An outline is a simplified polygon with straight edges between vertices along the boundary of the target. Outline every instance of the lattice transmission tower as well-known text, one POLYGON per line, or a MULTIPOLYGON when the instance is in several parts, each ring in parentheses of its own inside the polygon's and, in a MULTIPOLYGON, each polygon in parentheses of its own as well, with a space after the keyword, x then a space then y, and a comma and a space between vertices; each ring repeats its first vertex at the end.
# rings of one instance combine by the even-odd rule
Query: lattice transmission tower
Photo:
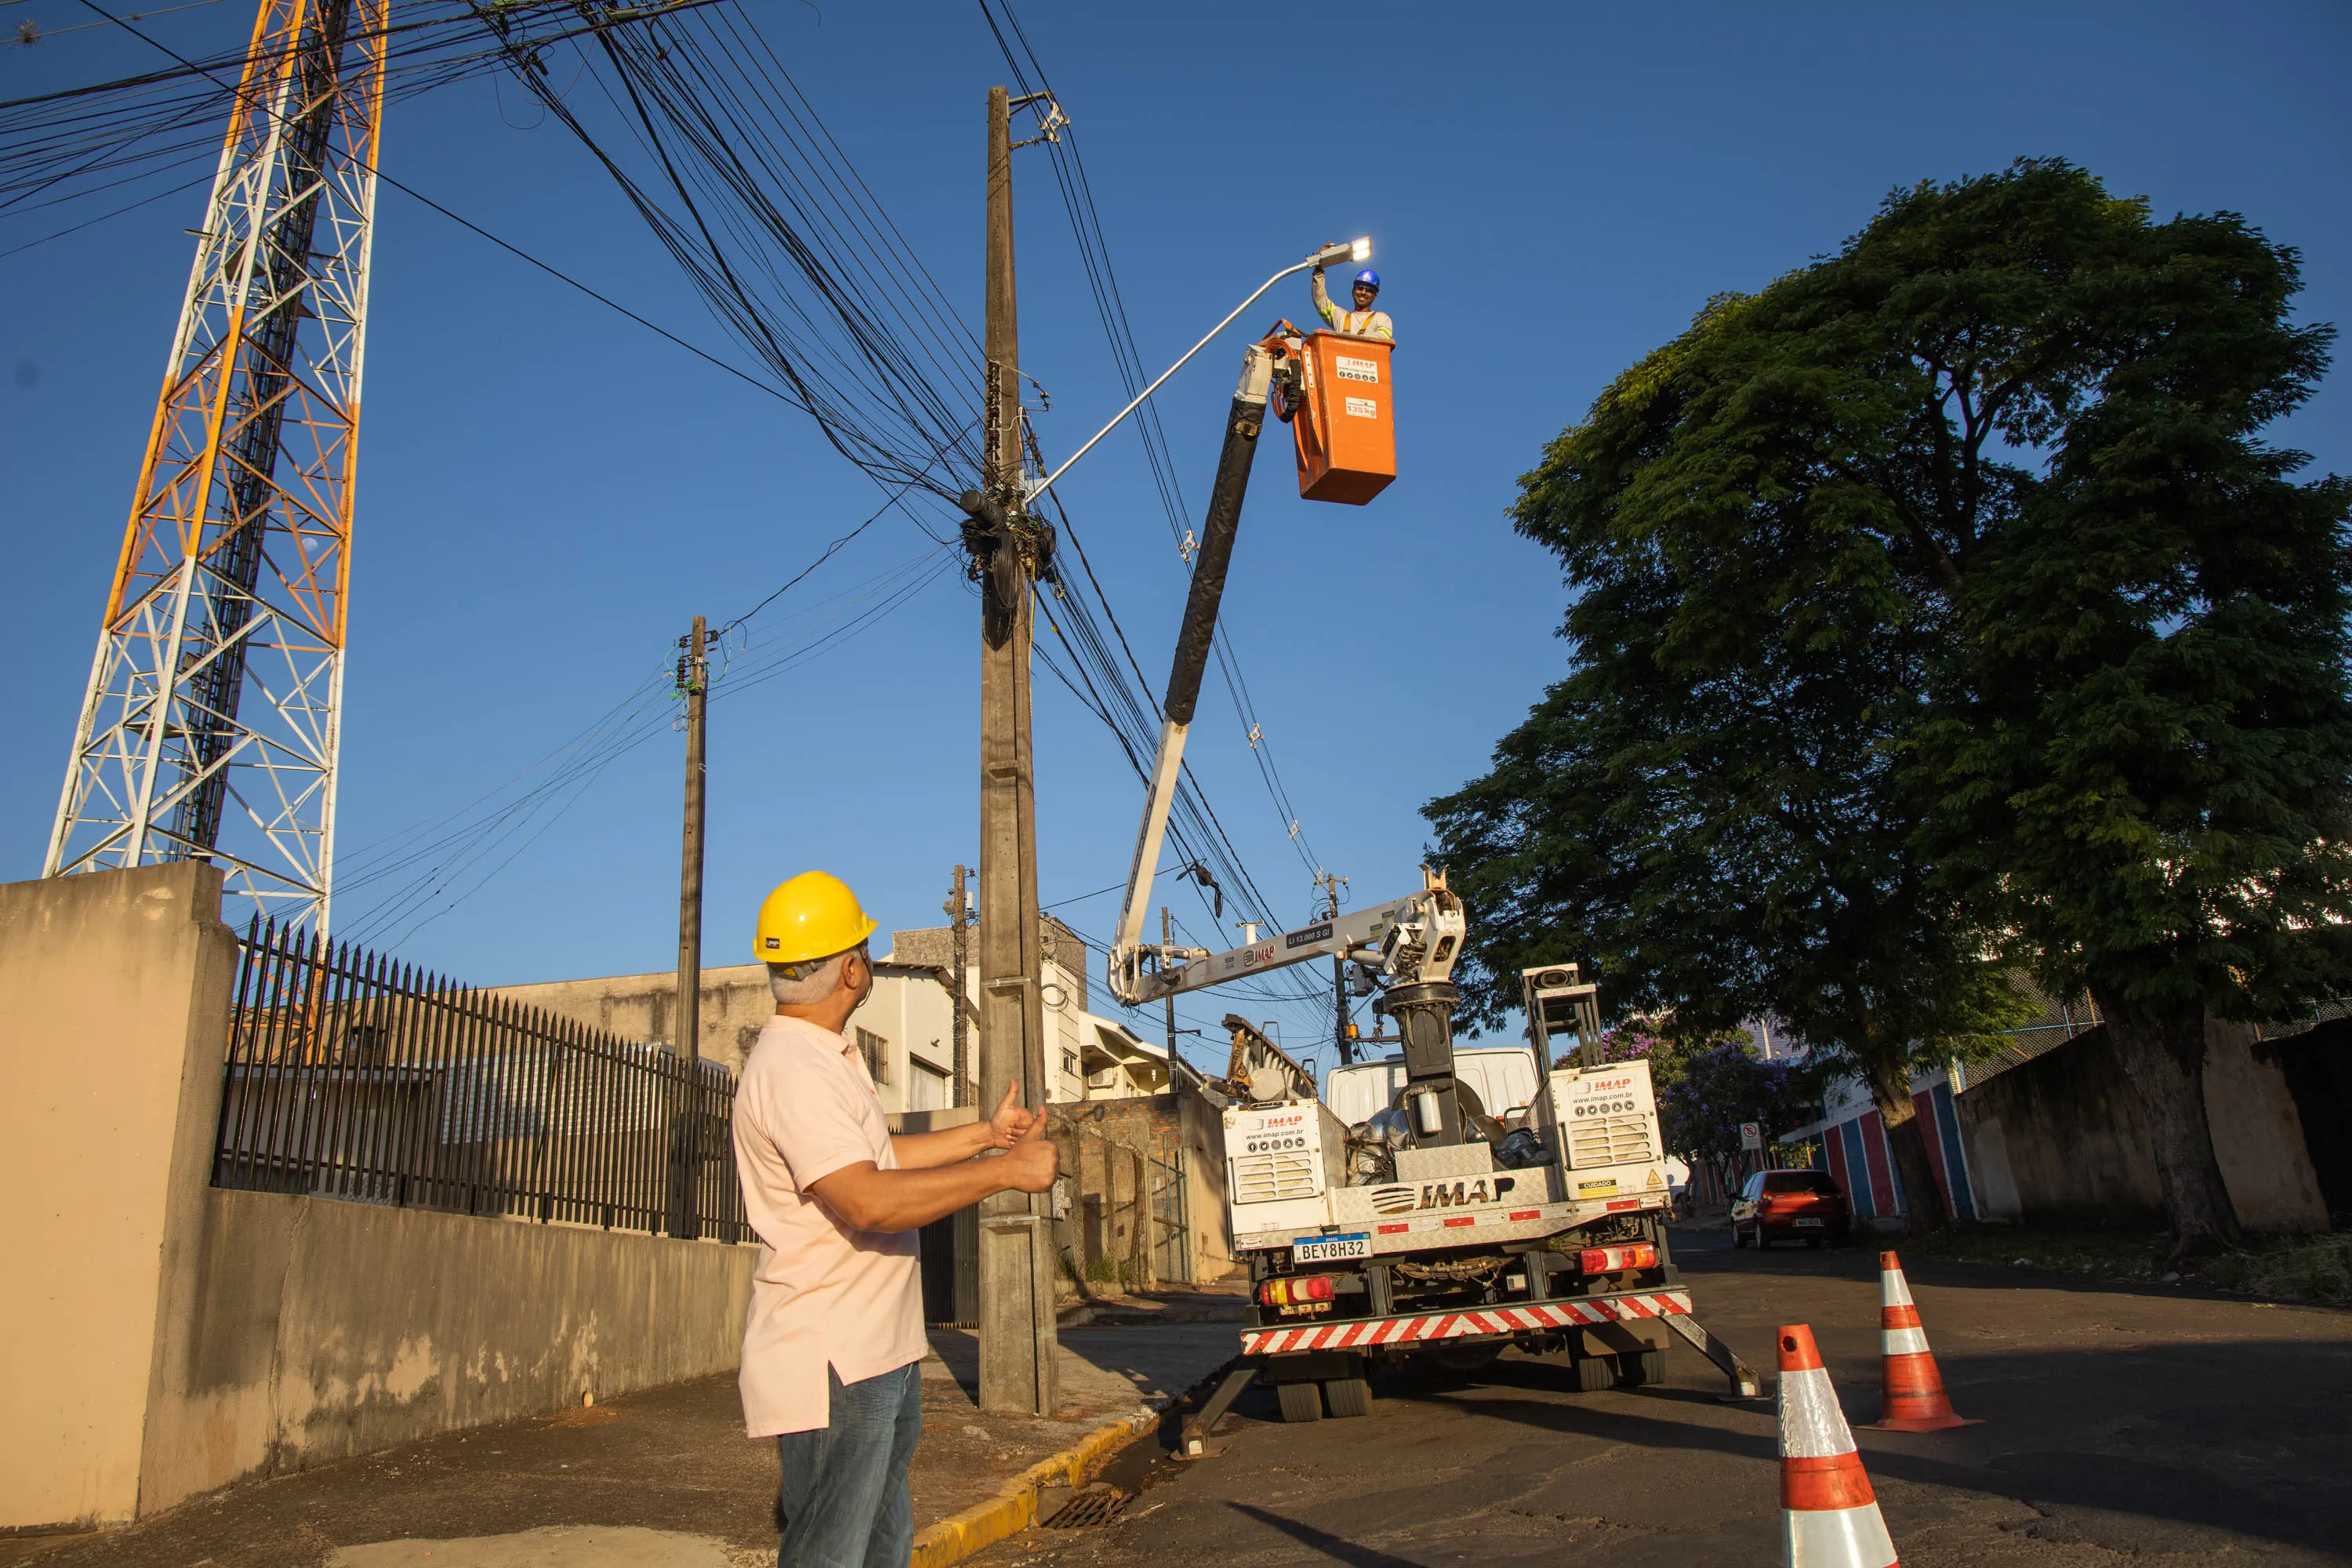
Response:
POLYGON ((261 912, 324 928, 329 914, 353 493, 378 136, 385 73, 388 0, 262 0, 236 93, 102 625, 45 867, 46 876, 196 858, 222 864, 231 897, 261 912))

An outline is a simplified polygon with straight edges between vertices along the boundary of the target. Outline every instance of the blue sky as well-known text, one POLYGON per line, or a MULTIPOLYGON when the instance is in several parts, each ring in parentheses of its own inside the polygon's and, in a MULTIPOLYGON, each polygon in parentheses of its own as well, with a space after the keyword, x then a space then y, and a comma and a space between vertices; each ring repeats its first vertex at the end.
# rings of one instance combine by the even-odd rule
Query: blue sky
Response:
MULTIPOLYGON (((1076 124, 1142 356, 1157 369, 1271 272, 1326 238, 1371 234, 1399 333, 1400 480, 1367 509, 1300 502, 1278 445, 1259 460, 1225 619, 1308 849, 1294 845, 1213 676, 1193 752, 1212 803, 1285 920, 1307 913, 1313 864, 1347 875, 1358 903, 1416 888, 1423 801, 1481 772, 1492 743, 1561 670, 1559 571, 1504 522, 1517 478, 1616 371, 1681 328, 1709 294, 1753 288, 1839 244, 1891 186, 2062 154, 2168 214, 2231 208, 2305 254, 2306 320, 2342 320, 2352 287, 2346 93, 2352 16, 2340 4, 1708 6, 1085 6, 1029 1, 1020 18, 1076 124)), ((875 507, 876 492, 796 415, 386 189, 375 244, 339 834, 344 856, 475 798, 556 749, 662 668, 691 616, 736 616, 875 507)), ((0 755, 0 877, 36 875, 202 200, 196 192, 0 260, 0 515, 15 563, 0 638, 0 689, 13 742, 0 755)), ((886 928, 937 923, 952 863, 976 859, 977 610, 949 573, 852 637, 712 707, 707 963, 739 963, 765 888, 814 864, 848 877, 886 928)), ((978 322, 982 95, 1005 71, 974 5, 734 0, 752 14, 962 317, 978 322)), ((487 984, 665 968, 674 953, 681 739, 665 732, 622 758, 464 899, 438 896, 393 933, 401 955, 487 984)), ((701 344, 724 352, 723 333, 575 142, 485 80, 394 106, 383 132, 383 169, 701 344)), ((1053 397, 1036 426, 1048 452, 1071 450, 1122 402, 1046 168, 1025 152, 1016 168, 1024 363, 1053 397)), ((1106 731, 1039 669, 1036 715, 1042 899, 1055 905, 1123 875, 1140 791, 1106 731)), ((1184 580, 1135 441, 1119 436, 1085 460, 1061 490, 1144 670, 1161 681, 1184 580)), ((887 518, 751 625, 753 637, 806 636, 932 548, 905 521, 887 518)), ((145 46, 101 28, 0 52, 0 98, 152 69, 145 46)), ((1173 380, 1160 404, 1192 504, 1205 496, 1239 331, 1173 380)), ((2352 467, 2352 405, 2340 373, 2281 434, 2330 470, 2352 467)), ((179 50, 234 47, 252 22, 242 0, 147 23, 179 50)), ((25 0, 0 16, 58 29, 89 18, 71 0, 25 0)), ((1093 936, 1112 921, 1108 894, 1058 910, 1093 936)), ((0 251, 46 232, 40 216, 0 219, 0 251)), ((1247 318, 1306 314, 1304 280, 1247 318)), ((383 883, 345 894, 338 924, 363 919, 383 883)), ((1209 912, 1179 897, 1178 917, 1209 942, 1209 912)), ((1313 1033, 1312 1008, 1277 1014, 1294 1042, 1313 1033)), ((1229 1003, 1211 994, 1184 1006, 1210 1028, 1229 1003)))

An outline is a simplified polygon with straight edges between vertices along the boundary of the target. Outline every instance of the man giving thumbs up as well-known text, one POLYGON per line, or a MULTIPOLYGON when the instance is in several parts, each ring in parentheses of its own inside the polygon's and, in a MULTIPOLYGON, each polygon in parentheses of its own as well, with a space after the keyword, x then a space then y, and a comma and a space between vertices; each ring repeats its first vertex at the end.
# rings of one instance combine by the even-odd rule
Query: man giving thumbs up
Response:
POLYGON ((944 1131, 893 1136, 861 1053, 841 1031, 874 987, 866 939, 875 928, 845 884, 820 871, 782 883, 763 904, 754 950, 769 967, 776 1008, 747 1058, 733 1107, 733 1141, 749 1218, 764 1244, 753 1282, 739 1379, 750 1436, 777 1437, 782 1463, 782 1568, 906 1568, 914 1532, 907 1470, 921 1424, 919 1363, 925 1354, 917 1229, 1002 1191, 1045 1192, 1057 1175, 1058 1150, 1044 1137, 1045 1117, 1024 1109, 1014 1082, 990 1120, 944 1131))

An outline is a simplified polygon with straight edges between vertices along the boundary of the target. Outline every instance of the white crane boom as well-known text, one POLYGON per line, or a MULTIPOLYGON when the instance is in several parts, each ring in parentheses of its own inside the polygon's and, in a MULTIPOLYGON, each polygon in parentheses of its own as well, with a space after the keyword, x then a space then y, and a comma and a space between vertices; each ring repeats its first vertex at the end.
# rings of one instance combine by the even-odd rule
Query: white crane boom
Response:
POLYGON ((1377 906, 1347 912, 1170 968, 1139 972, 1137 1002, 1158 1000, 1318 958, 1338 955, 1362 962, 1401 984, 1448 980, 1466 927, 1460 900, 1444 885, 1442 874, 1424 873, 1428 883, 1423 891, 1377 906))

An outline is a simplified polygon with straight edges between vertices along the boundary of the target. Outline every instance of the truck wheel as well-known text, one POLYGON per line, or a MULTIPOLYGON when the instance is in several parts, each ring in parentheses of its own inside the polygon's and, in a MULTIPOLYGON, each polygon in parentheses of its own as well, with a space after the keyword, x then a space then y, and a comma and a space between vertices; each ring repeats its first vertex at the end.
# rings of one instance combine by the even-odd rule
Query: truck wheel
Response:
POLYGON ((1572 1390, 1580 1393, 1601 1392, 1614 1387, 1618 1378, 1616 1358, 1610 1356, 1582 1356, 1571 1361, 1569 1380, 1572 1390))
POLYGON ((1622 1354, 1615 1358, 1619 1365, 1619 1381, 1625 1386, 1658 1385, 1664 1383, 1666 1375, 1666 1352, 1663 1348, 1622 1354))
POLYGON ((1319 1421, 1323 1414, 1320 1389, 1314 1381, 1277 1384, 1276 1389, 1283 1420, 1286 1423, 1319 1421))
POLYGON ((1365 1417, 1370 1414, 1371 1397, 1368 1381, 1360 1377, 1329 1380, 1322 1385, 1329 1414, 1334 1418, 1365 1417))

